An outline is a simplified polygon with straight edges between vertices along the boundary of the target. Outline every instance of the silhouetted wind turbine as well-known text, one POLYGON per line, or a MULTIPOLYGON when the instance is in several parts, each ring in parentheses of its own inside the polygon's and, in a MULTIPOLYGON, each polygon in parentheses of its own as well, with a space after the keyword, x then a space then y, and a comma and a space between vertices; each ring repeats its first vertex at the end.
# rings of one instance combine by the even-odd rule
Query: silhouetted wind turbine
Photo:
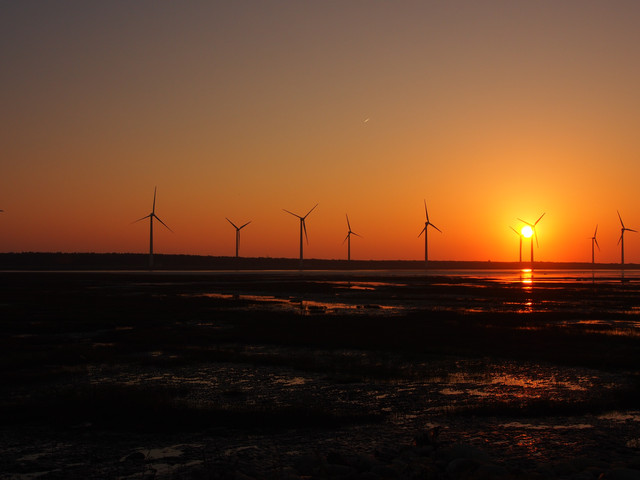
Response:
POLYGON ((286 212, 300 219, 300 266, 302 269, 303 261, 303 232, 308 244, 308 238, 307 234, 305 221, 307 217, 318 205, 317 203, 311 210, 309 210, 307 214, 303 216, 298 215, 285 209, 282 209, 286 212))
POLYGON ((252 222, 250 221, 248 222, 239 227, 236 226, 232 221, 225 217, 231 225, 235 228, 236 232, 236 242, 235 253, 235 257, 238 258, 239 254, 240 233, 240 230, 252 222))
POLYGON ((426 218, 425 225, 423 229, 418 236, 418 239, 424 232, 425 238, 425 266, 428 266, 428 227, 430 226, 434 228, 441 233, 443 232, 440 229, 430 222, 427 208, 426 204, 426 200, 424 200, 425 212, 426 218))
POLYGON ((149 218, 150 222, 150 236, 149 259, 149 268, 152 269, 153 267, 153 219, 155 218, 170 231, 173 232, 155 213, 156 193, 158 187, 154 187, 154 193, 153 204, 151 213, 135 221, 134 223, 138 222, 147 218, 149 218))
POLYGON ((351 259, 350 254, 350 243, 351 235, 355 235, 359 237, 361 237, 360 235, 356 233, 351 230, 350 223, 348 217, 348 215, 346 215, 346 219, 348 227, 348 232, 346 237, 344 241, 343 242, 347 241, 348 245, 348 261, 352 260, 351 259))
POLYGON ((545 212, 532 224, 523 220, 519 218, 517 219, 520 221, 531 227, 533 233, 531 237, 531 260, 530 260, 533 267, 534 258, 533 239, 534 236, 536 240, 536 246, 538 246, 539 247, 536 229, 536 226, 545 214, 547 212, 545 212))
POLYGON ((637 231, 629 228, 626 228, 619 213, 619 211, 617 211, 618 215, 621 225, 621 235, 617 243, 621 245, 621 266, 624 267, 624 232, 627 231, 636 232, 637 234, 637 231))
POLYGON ((518 235, 519 239, 519 262, 522 263, 522 240, 523 236, 522 233, 517 231, 517 230, 510 226, 510 227, 514 232, 514 233, 518 235))
POLYGON ((592 266, 595 265, 595 251, 594 246, 598 248, 599 251, 600 249, 596 237, 597 233, 598 225, 596 225, 593 237, 591 237, 591 241, 592 259, 592 266))

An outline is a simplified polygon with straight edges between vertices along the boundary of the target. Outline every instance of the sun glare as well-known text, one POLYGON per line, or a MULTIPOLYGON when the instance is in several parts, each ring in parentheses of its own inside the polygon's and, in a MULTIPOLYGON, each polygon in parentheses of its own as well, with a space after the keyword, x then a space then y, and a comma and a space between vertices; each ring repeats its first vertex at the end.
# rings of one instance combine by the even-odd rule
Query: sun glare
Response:
POLYGON ((524 225, 521 230, 521 234, 526 238, 530 238, 533 234, 533 230, 531 226, 527 225, 524 225))

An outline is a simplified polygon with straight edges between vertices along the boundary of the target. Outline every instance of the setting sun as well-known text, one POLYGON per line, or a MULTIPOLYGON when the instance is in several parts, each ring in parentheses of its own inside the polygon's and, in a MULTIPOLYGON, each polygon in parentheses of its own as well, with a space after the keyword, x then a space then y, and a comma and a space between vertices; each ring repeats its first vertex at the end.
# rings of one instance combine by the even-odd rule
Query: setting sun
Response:
MULTIPOLYGON (((640 203, 635 182, 640 174, 637 137, 640 59, 634 46, 640 44, 640 2, 534 2, 364 2, 193 2, 177 7, 172 2, 143 0, 134 7, 128 2, 73 2, 73 13, 50 2, 0 2, 0 44, 6 46, 0 78, 0 142, 3 148, 0 205, 0 252, 147 253, 150 249, 150 221, 129 224, 153 210, 153 193, 157 185, 156 213, 172 230, 153 220, 154 254, 236 257, 235 233, 227 218, 239 225, 252 221, 242 232, 238 256, 253 258, 300 258, 300 222, 282 209, 302 215, 318 204, 303 226, 304 258, 421 261, 425 258, 425 200, 439 232, 429 226, 428 261, 514 261, 513 243, 543 240, 535 255, 547 262, 592 262, 590 237, 598 223, 599 264, 621 260, 619 209, 629 227, 640 226, 640 203), (346 213, 363 238, 346 245, 346 213), (539 182, 532 188, 531 165, 539 182), (542 228, 534 222, 545 211, 542 228)), ((625 263, 640 263, 640 235, 624 232, 625 263)))
POLYGON ((524 225, 521 230, 521 234, 526 238, 530 238, 533 234, 533 230, 531 226, 527 225, 524 225))

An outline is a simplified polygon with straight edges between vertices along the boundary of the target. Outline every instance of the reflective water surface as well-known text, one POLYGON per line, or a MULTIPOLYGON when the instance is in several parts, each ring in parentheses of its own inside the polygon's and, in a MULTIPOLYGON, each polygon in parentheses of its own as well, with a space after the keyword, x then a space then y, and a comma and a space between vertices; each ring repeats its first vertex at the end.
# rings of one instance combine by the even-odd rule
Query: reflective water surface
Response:
MULTIPOLYGON (((528 329, 546 328, 551 320, 556 327, 583 327, 586 331, 612 335, 640 336, 640 271, 632 270, 624 273, 614 270, 581 271, 577 270, 536 270, 525 269, 504 271, 497 270, 439 271, 318 271, 284 272, 215 272, 216 282, 201 282, 196 290, 184 295, 199 296, 225 301, 220 307, 251 310, 280 310, 300 313, 305 316, 366 314, 391 316, 410 313, 449 312, 472 314, 501 313, 523 315, 544 313, 557 315, 520 327, 528 329)), ((196 272, 194 278, 203 274, 196 272)))

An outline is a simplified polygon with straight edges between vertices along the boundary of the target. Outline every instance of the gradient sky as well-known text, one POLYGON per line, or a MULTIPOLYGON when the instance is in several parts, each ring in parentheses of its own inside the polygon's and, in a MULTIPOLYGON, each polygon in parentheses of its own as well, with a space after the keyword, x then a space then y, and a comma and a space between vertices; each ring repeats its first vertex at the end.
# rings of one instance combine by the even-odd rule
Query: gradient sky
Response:
MULTIPOLYGON (((430 259, 516 261, 519 241, 508 226, 519 228, 518 217, 532 221, 547 212, 538 229, 540 246, 535 259, 547 261, 590 261, 590 238, 598 223, 599 262, 619 262, 617 208, 628 227, 640 229, 640 1, 298 1, 0 1, 0 143, 1 147, 0 210, 0 251, 145 252, 148 248, 148 224, 130 222, 150 213, 154 186, 158 185, 157 214, 175 233, 157 228, 156 252, 233 256, 235 235, 225 216, 237 223, 253 222, 242 231, 242 256, 298 257, 298 221, 281 209, 303 214, 319 203, 307 221, 310 242, 305 257, 345 258, 346 212, 354 231, 363 236, 352 240, 352 257, 358 259, 421 259, 425 244, 417 237, 424 224, 424 198, 432 221, 444 232, 429 231, 430 259)), ((640 234, 626 233, 626 261, 640 263, 640 234)))

